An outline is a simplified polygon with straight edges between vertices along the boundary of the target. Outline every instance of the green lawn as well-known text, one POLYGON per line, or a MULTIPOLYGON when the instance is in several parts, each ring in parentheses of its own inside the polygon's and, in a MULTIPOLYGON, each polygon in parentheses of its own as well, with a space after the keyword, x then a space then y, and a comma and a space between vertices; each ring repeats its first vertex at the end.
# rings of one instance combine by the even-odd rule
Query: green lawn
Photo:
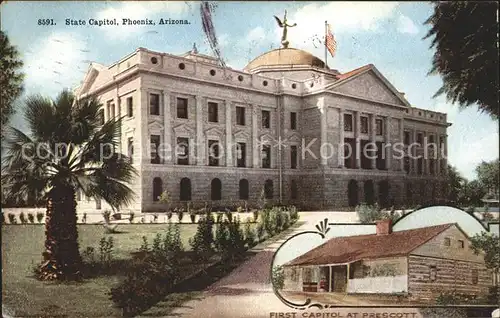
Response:
MULTIPOLYGON (((106 276, 86 280, 82 283, 55 283, 41 282, 33 278, 32 267, 41 261, 45 234, 43 225, 2 225, 2 304, 16 317, 34 316, 39 317, 104 317, 121 316, 120 310, 114 308, 112 302, 107 294, 110 290, 119 280, 119 276, 106 276)), ((142 242, 142 236, 148 237, 150 244, 157 233, 165 233, 168 224, 120 224, 117 229, 121 233, 111 234, 106 234, 102 225, 78 225, 80 249, 85 249, 88 245, 98 249, 99 240, 103 237, 112 236, 115 242, 114 259, 130 259, 130 253, 138 250, 142 242)), ((196 231, 197 224, 181 224, 181 236, 185 250, 189 248, 188 240, 196 231)))

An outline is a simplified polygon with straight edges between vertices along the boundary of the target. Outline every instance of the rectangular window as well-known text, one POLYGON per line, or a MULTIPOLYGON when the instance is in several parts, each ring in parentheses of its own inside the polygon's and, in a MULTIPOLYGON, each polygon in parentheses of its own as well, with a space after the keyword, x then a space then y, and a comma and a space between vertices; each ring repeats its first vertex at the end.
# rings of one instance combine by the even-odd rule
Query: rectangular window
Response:
POLYGON ((269 145, 263 145, 262 148, 262 168, 271 168, 271 146, 269 145))
POLYGON ((104 125, 105 121, 104 109, 100 109, 99 112, 99 119, 100 125, 104 125))
POLYGON ((160 156, 158 150, 160 143, 160 136, 158 135, 151 135, 150 137, 151 157, 151 163, 155 164, 159 164, 160 162, 160 156))
POLYGON ((126 100, 127 106, 127 113, 128 117, 132 117, 133 115, 133 99, 132 97, 128 97, 126 100))
POLYGON ((437 277, 437 270, 436 266, 429 266, 429 280, 432 282, 436 281, 437 277))
POLYGON ((381 119, 376 119, 375 124, 376 122, 376 135, 380 136, 383 135, 383 120, 381 119))
POLYGON ((434 139, 434 135, 429 135, 428 139, 428 143, 434 143, 435 142, 434 139))
POLYGON ((379 170, 386 170, 386 163, 384 143, 382 142, 376 142, 377 153, 376 164, 376 168, 379 170))
POLYGON ((355 151, 356 143, 355 139, 351 138, 345 138, 344 141, 344 155, 345 159, 344 160, 344 164, 345 168, 352 169, 356 168, 355 167, 355 151))
POLYGON ((188 117, 188 99, 184 98, 177 98, 177 118, 182 118, 187 119, 188 117))
POLYGON ((189 165, 189 139, 187 138, 177 138, 177 145, 176 150, 177 164, 182 165, 189 165))
POLYGON ((404 131, 404 145, 407 146, 410 144, 410 132, 408 131, 404 131))
POLYGON ((131 163, 133 163, 134 148, 133 147, 133 138, 131 137, 129 137, 127 143, 127 151, 130 162, 131 163))
POLYGON ((290 145, 291 162, 291 169, 297 169, 297 146, 293 145, 291 147, 290 145))
POLYGON ((236 121, 237 125, 241 125, 244 126, 245 124, 245 107, 241 107, 237 106, 236 109, 236 121))
POLYGON ((440 149, 443 149, 445 145, 445 138, 441 136, 439 139, 440 149))
POLYGON ((220 151, 219 146, 219 142, 216 140, 210 140, 208 141, 209 161, 209 166, 219 166, 219 155, 220 151))
POLYGON ((451 239, 449 238, 445 238, 444 241, 444 245, 447 246, 451 246, 451 239))
POLYGON ((417 138, 416 142, 420 145, 424 144, 423 143, 423 134, 421 133, 417 133, 417 138))
POLYGON ((476 285, 477 283, 478 285, 478 269, 472 269, 471 273, 472 279, 472 284, 476 285))
POLYGON ((213 102, 208 102, 208 118, 209 122, 218 122, 218 104, 213 102))
POLYGON ((291 112, 290 115, 290 129, 292 130, 296 130, 297 128, 297 113, 295 112, 291 112))
POLYGON ((159 94, 150 94, 150 114, 153 115, 160 115, 160 98, 159 94))
POLYGON ((462 240, 458 240, 458 244, 459 248, 463 249, 464 247, 465 249, 465 242, 462 240))
POLYGON ((424 167, 424 165, 423 158, 418 158, 417 161, 417 174, 419 175, 423 175, 424 167))
POLYGON ((347 131, 352 132, 353 130, 353 118, 352 114, 344 114, 344 131, 347 131))
POLYGON ((429 159, 429 174, 434 175, 435 173, 435 165, 436 161, 433 159, 429 159))
POLYGON ((237 167, 246 167, 246 144, 244 143, 237 143, 237 167))
POLYGON ((366 134, 367 134, 369 130, 369 126, 368 117, 364 116, 362 116, 361 115, 360 120, 361 128, 360 126, 361 133, 366 134))
POLYGON ((404 159, 404 170, 408 175, 410 171, 410 158, 407 156, 405 156, 404 159))
POLYGON ((270 127, 270 112, 265 110, 263 110, 262 113, 262 128, 266 128, 269 129, 270 127))

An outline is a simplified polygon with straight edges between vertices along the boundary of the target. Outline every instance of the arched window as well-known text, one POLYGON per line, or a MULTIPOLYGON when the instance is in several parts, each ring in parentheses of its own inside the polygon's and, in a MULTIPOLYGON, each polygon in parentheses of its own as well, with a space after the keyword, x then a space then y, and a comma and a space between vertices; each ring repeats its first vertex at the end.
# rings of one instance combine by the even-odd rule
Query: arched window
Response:
POLYGON ((292 180, 291 182, 290 189, 291 191, 290 196, 292 200, 293 200, 297 199, 298 195, 298 189, 297 184, 295 180, 292 180))
POLYGON ((264 190, 265 194, 265 198, 268 199, 272 199, 273 197, 273 181, 269 179, 265 181, 264 190))
POLYGON ((378 183, 379 191, 379 205, 384 208, 387 208, 389 205, 389 183, 387 180, 383 180, 378 183))
POLYGON ((348 203, 350 207, 354 207, 358 205, 359 204, 358 197, 358 186, 356 181, 352 179, 351 179, 348 184, 348 203))
POLYGON ((406 183, 406 200, 409 205, 411 205, 413 202, 413 193, 412 184, 410 183, 406 183))
POLYGON ((221 191, 222 185, 220 179, 216 178, 212 180, 211 185, 211 200, 221 200, 221 191))
POLYGON ((372 180, 368 180, 364 182, 364 193, 365 203, 369 205, 373 205, 375 201, 374 188, 374 184, 372 180))
POLYGON ((247 179, 241 179, 239 182, 239 199, 242 200, 248 200, 249 196, 249 183, 247 179))
POLYGON ((161 178, 157 177, 153 179, 153 201, 159 201, 161 195, 163 191, 162 186, 162 182, 161 178))
POLYGON ((189 178, 182 178, 180 184, 180 201, 190 201, 191 199, 191 182, 189 178))

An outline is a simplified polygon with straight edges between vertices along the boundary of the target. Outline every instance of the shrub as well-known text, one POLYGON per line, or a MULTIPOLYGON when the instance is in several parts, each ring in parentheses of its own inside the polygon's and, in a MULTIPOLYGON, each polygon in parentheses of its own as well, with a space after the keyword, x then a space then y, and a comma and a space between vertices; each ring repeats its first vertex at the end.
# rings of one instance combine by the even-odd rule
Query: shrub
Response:
POLYGON ((221 224, 223 221, 223 213, 219 213, 218 211, 216 219, 216 223, 221 224))
POLYGON ((290 226, 290 214, 287 212, 285 212, 283 216, 283 230, 285 230, 289 228, 290 226))
POLYGON ((447 291, 440 294, 436 299, 436 304, 439 305, 452 305, 459 304, 463 305, 468 304, 474 304, 478 303, 478 299, 477 299, 476 295, 466 294, 462 293, 458 293, 454 290, 450 291, 447 291))
POLYGON ((32 213, 28 213, 28 219, 30 223, 35 223, 35 218, 33 214, 32 213))
POLYGON ((474 207, 469 207, 465 209, 466 212, 470 214, 473 214, 475 211, 474 207))
POLYGON ((274 266, 272 270, 272 283, 274 287, 278 290, 279 290, 283 289, 284 285, 285 278, 284 271, 282 266, 274 266))
POLYGON ((141 252, 145 252, 145 253, 149 252, 149 246, 148 241, 146 236, 142 236, 142 241, 141 246, 139 250, 141 252))
POLYGON ((183 223, 182 222, 184 216, 184 213, 182 209, 181 208, 178 212, 178 217, 179 223, 183 223))
POLYGON ((116 213, 112 215, 112 218, 115 220, 121 220, 121 213, 116 213))
POLYGON ((191 210, 189 213, 191 221, 191 223, 195 224, 193 223, 195 223, 196 213, 194 210, 191 210))
MULTIPOLYGON (((40 224, 42 222, 44 217, 44 213, 43 212, 39 212, 36 214, 37 220, 40 224)), ((86 214, 83 215, 86 216, 86 214)))
POLYGON ((133 223, 135 213, 134 212, 130 212, 129 215, 129 219, 128 217, 129 223, 133 224, 131 223, 133 223))
POLYGON ((83 213, 82 222, 82 223, 86 223, 87 219, 87 213, 83 213))
POLYGON ((82 252, 82 257, 84 261, 88 263, 93 264, 96 262, 95 255, 95 250, 93 247, 89 246, 82 252))
POLYGON ((153 215, 153 221, 154 223, 158 223, 158 215, 159 214, 155 213, 153 215))
POLYGON ((167 214, 167 218, 169 222, 171 221, 173 214, 171 211, 168 211, 167 214))
POLYGON ((4 224, 5 224, 5 216, 3 212, 1 214, 1 223, 4 224))
POLYGON ((21 212, 19 215, 19 218, 22 224, 26 224, 28 222, 24 213, 25 212, 21 212))
POLYGON ((290 214, 291 224, 293 224, 297 222, 299 218, 298 212, 296 207, 295 206, 291 206, 290 209, 290 214))
POLYGON ((253 212, 253 216, 254 222, 257 222, 259 217, 259 210, 254 210, 253 212))
POLYGON ((261 222, 257 224, 257 236, 259 240, 260 243, 263 240, 264 236, 265 229, 263 223, 261 222))
POLYGON ((111 211, 107 210, 105 210, 104 212, 103 210, 102 216, 103 214, 104 222, 106 223, 110 223, 111 211))
POLYGON ((207 220, 207 218, 202 218, 204 219, 199 221, 195 235, 189 240, 189 242, 193 251, 197 257, 204 260, 208 258, 213 251, 212 245, 214 241, 213 234, 213 226, 211 220, 207 220))
POLYGON ((113 237, 109 236, 107 241, 105 237, 101 238, 100 242, 99 243, 100 261, 103 265, 111 263, 112 259, 112 255, 114 246, 114 242, 113 237))
POLYGON ((246 223, 244 229, 245 242, 248 248, 251 248, 256 245, 255 244, 256 235, 254 231, 252 230, 251 225, 250 223, 246 223))
POLYGON ((17 224, 17 220, 15 215, 11 213, 8 213, 8 217, 10 225, 11 224, 17 224))
POLYGON ((484 212, 483 215, 483 221, 489 222, 490 221, 494 221, 495 219, 494 215, 492 213, 488 212, 484 212))

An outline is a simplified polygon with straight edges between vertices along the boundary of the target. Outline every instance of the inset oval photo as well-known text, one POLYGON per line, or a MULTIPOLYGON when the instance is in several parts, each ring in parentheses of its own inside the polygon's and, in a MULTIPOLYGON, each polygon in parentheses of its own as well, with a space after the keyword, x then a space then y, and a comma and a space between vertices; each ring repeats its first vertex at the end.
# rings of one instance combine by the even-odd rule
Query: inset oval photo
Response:
POLYGON ((275 294, 287 305, 297 308, 315 307, 319 308, 357 306, 385 307, 389 306, 420 307, 451 305, 490 305, 494 300, 495 286, 500 279, 494 270, 494 246, 498 236, 498 221, 491 223, 457 208, 446 206, 432 206, 409 212, 400 211, 372 223, 334 224, 326 219, 308 231, 293 236, 279 247, 272 262, 271 275, 275 294))

